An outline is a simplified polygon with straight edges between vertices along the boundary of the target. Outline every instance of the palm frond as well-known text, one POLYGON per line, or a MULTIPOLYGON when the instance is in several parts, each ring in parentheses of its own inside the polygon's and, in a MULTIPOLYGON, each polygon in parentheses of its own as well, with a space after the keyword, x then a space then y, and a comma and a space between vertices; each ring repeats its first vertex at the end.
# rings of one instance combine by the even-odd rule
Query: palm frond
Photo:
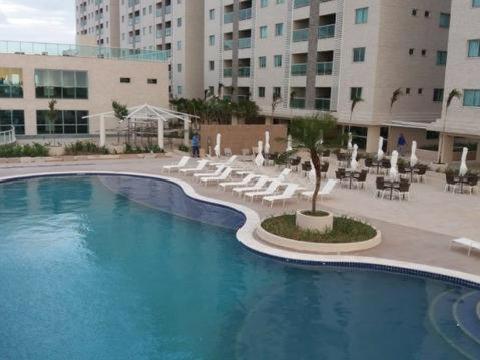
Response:
POLYGON ((392 109, 394 104, 398 101, 401 96, 403 96, 403 92, 402 92, 401 88, 397 88, 392 94, 390 108, 391 111, 392 109))
POLYGON ((360 97, 355 96, 352 100, 351 111, 351 113, 353 113, 358 103, 365 101, 360 97))
POLYGON ((462 97, 462 93, 457 89, 452 89, 449 94, 447 99, 446 106, 448 108, 450 107, 451 103, 454 98, 460 99, 462 97))

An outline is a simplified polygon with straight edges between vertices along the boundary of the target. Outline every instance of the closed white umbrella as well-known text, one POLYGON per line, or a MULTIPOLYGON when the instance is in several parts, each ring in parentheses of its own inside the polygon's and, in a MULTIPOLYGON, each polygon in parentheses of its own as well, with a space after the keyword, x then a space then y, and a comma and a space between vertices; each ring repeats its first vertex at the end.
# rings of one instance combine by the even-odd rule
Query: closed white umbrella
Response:
POLYGON ((467 174, 468 170, 468 168, 466 164, 468 151, 468 148, 464 147, 462 152, 460 169, 459 170, 459 174, 460 176, 464 176, 467 174))
POLYGON ((263 149, 263 143, 262 141, 258 141, 258 153, 256 158, 255 159, 255 164, 260 167, 264 165, 264 161, 265 161, 263 154, 262 155, 263 149))
POLYGON ((269 131, 266 131, 265 134, 265 153, 268 154, 269 154, 270 150, 270 135, 269 131))
POLYGON ((352 150, 353 149, 352 138, 352 134, 350 131, 348 134, 348 142, 347 146, 348 150, 352 150))
POLYGON ((395 180, 398 175, 398 167, 397 169, 398 157, 399 155, 397 151, 395 149, 392 153, 391 160, 390 159, 391 165, 391 166, 389 170, 389 175, 395 180))
POLYGON ((288 135, 287 142, 287 146, 286 151, 289 152, 293 150, 292 142, 292 138, 291 135, 288 135))
POLYGON ((384 140, 383 137, 379 137, 378 151, 377 154, 377 160, 380 161, 382 160, 384 156, 383 147, 384 140))
POLYGON ((219 133, 217 133, 216 142, 216 144, 214 148, 215 154, 218 158, 219 157, 221 156, 221 134, 219 133))
POLYGON ((417 164, 418 160, 417 156, 416 155, 417 143, 416 141, 412 141, 412 145, 410 161, 410 167, 412 168, 417 164))
POLYGON ((355 171, 357 169, 358 165, 357 157, 358 151, 358 145, 354 143, 353 148, 351 160, 351 164, 350 166, 352 170, 353 171, 355 171))

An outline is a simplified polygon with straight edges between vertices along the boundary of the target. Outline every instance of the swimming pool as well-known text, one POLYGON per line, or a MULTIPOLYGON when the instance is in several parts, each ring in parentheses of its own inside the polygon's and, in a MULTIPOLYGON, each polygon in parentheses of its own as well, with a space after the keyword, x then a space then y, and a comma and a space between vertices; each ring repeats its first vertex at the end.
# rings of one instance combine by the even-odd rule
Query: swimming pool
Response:
POLYGON ((480 297, 476 290, 424 278, 355 269, 329 268, 290 264, 257 255, 249 251, 236 240, 235 231, 244 221, 243 215, 232 209, 205 203, 186 197, 178 186, 167 182, 140 177, 103 175, 33 178, 0 184, 0 217, 2 226, 0 240, 0 358, 14 359, 293 359, 447 359, 480 358, 480 320, 477 307, 480 297))

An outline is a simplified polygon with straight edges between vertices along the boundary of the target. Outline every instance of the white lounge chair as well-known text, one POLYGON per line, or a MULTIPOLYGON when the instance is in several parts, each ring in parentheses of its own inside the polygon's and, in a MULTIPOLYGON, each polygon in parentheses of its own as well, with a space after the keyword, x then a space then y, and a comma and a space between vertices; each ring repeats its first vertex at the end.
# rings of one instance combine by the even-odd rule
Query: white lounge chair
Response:
MULTIPOLYGON (((334 179, 329 179, 323 188, 319 191, 318 195, 322 200, 323 198, 324 197, 329 196, 334 189, 339 180, 334 179)), ((302 192, 301 196, 307 199, 312 199, 314 192, 315 191, 312 191, 302 192)))
POLYGON ((257 181, 253 186, 247 187, 241 187, 233 188, 233 193, 238 195, 241 196, 246 192, 259 191, 264 188, 267 183, 272 180, 269 177, 265 176, 260 176, 257 181))
POLYGON ((283 205, 285 208, 286 202, 286 201, 295 198, 295 194, 297 191, 299 187, 299 185, 295 184, 288 184, 288 185, 282 194, 276 195, 267 196, 263 197, 262 201, 262 205, 265 202, 270 202, 270 206, 273 207, 275 201, 283 201, 283 205))
POLYGON ((194 173, 194 178, 199 179, 205 177, 212 177, 219 176, 224 170, 226 166, 222 165, 223 166, 219 166, 216 170, 212 172, 202 173, 194 173))
POLYGON ((177 164, 167 165, 163 166, 162 170, 166 170, 170 173, 172 171, 178 170, 186 166, 186 165, 190 159, 190 157, 188 156, 183 156, 179 161, 177 164))
POLYGON ((244 177, 242 181, 228 182, 220 183, 218 188, 222 188, 225 192, 227 188, 231 188, 244 186, 248 186, 251 182, 251 181, 260 176, 252 173, 244 177))
POLYGON ((193 168, 186 168, 180 169, 180 172, 187 175, 192 174, 196 172, 202 171, 206 166, 208 164, 209 160, 201 160, 197 162, 197 167, 193 168))
POLYGON ((208 165, 213 166, 219 166, 223 165, 228 166, 232 165, 236 160, 239 157, 236 155, 232 155, 227 161, 223 162, 217 162, 211 163, 208 165))
POLYGON ((273 180, 267 188, 267 189, 262 191, 246 192, 245 195, 246 198, 250 198, 252 202, 257 198, 259 197, 263 197, 268 196, 276 194, 275 193, 282 184, 281 182, 277 180, 273 180))
POLYGON ((223 180, 226 180, 231 174, 233 170, 231 167, 227 167, 219 176, 214 176, 204 177, 200 178, 201 183, 203 183, 206 185, 208 185, 210 183, 217 183, 223 180))
POLYGON ((285 181, 287 176, 292 172, 292 169, 290 168, 284 168, 276 178, 277 179, 281 181, 285 181))
POLYGON ((450 248, 454 245, 456 245, 464 247, 468 249, 467 253, 469 257, 472 249, 480 251, 480 242, 466 238, 456 238, 458 239, 453 239, 450 244, 450 248))

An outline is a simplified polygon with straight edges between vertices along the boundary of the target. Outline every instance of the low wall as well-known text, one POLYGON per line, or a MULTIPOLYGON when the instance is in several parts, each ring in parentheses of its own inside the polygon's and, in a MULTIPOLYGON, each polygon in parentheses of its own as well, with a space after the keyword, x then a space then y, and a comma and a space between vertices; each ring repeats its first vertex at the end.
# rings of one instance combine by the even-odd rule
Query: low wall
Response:
POLYGON ((223 155, 224 148, 230 148, 234 154, 241 154, 243 149, 250 149, 252 152, 252 147, 256 147, 259 140, 265 142, 265 131, 270 131, 270 152, 281 152, 285 151, 286 143, 276 141, 277 138, 287 139, 287 125, 202 125, 200 130, 201 146, 208 153, 209 146, 212 152, 216 141, 217 132, 222 135, 221 150, 223 155))

